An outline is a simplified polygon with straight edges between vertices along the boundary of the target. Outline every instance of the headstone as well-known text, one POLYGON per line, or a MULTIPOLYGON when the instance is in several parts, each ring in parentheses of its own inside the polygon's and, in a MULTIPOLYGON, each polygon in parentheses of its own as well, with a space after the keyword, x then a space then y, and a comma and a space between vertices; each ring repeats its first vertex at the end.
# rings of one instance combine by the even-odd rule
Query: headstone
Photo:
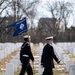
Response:
POLYGON ((19 52, 14 58, 16 61, 17 59, 17 65, 19 66, 20 61, 19 54, 19 52))
POLYGON ((70 65, 70 68, 69 75, 75 75, 75 65, 70 65))
POLYGON ((5 53, 3 49, 1 52, 0 50, 0 59, 4 59, 5 57, 5 53))
POLYGON ((14 68, 14 72, 16 72, 18 67, 18 61, 15 59, 13 59, 9 62, 13 64, 14 68))
POLYGON ((31 49, 33 47, 33 43, 30 43, 31 49))
POLYGON ((43 43, 39 43, 39 56, 43 55, 42 54, 43 48, 44 47, 43 43))
POLYGON ((44 67, 40 67, 42 66, 39 64, 38 71, 38 75, 42 75, 43 71, 44 71, 44 67))
POLYGON ((70 70, 70 65, 73 65, 73 62, 71 61, 67 61, 66 65, 65 68, 66 66, 66 71, 69 72, 70 70))
POLYGON ((7 65, 6 63, 6 75, 14 75, 14 67, 12 63, 8 63, 7 65))
POLYGON ((42 75, 44 68, 42 68, 40 64, 41 62, 40 63, 41 59, 41 56, 43 51, 43 47, 44 47, 43 43, 39 43, 39 64, 38 71, 38 75, 42 75))
POLYGON ((73 48, 73 54, 75 57, 75 48, 73 48))
POLYGON ((70 61, 72 60, 68 57, 64 57, 63 61, 65 64, 69 61, 70 61))

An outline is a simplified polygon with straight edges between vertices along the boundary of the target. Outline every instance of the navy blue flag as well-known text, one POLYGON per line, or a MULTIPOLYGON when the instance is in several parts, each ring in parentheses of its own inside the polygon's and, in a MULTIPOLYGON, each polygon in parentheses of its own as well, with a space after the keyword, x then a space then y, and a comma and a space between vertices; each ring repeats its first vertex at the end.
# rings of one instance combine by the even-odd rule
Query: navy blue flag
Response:
POLYGON ((20 20, 17 22, 11 25, 11 26, 16 28, 16 30, 13 35, 14 36, 20 35, 22 33, 27 31, 27 27, 26 18, 22 18, 24 19, 20 20))

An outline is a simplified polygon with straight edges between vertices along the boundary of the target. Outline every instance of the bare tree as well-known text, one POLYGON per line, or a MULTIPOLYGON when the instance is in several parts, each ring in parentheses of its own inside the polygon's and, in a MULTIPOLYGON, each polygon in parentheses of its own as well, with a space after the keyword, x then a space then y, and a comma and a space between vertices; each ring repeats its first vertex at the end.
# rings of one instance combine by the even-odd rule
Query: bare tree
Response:
MULTIPOLYGON (((0 10, 0 18, 2 14, 3 14, 3 10, 4 11, 6 15, 5 16, 4 19, 2 16, 2 20, 0 19, 0 22, 4 23, 2 22, 6 19, 5 18, 10 17, 11 18, 11 22, 10 19, 8 19, 8 27, 5 26, 7 24, 2 25, 0 26, 0 30, 1 32, 0 33, 3 34, 3 36, 1 34, 2 39, 3 37, 5 33, 7 33, 6 31, 3 31, 7 29, 8 31, 10 31, 10 30, 11 29, 11 31, 11 32, 9 32, 10 33, 12 32, 12 34, 13 32, 15 30, 10 28, 9 29, 9 25, 13 23, 18 20, 19 20, 24 16, 25 18, 26 16, 28 20, 28 17, 31 21, 32 24, 33 22, 33 20, 36 14, 35 10, 36 8, 36 6, 39 1, 40 0, 35 0, 31 1, 27 0, 0 0, 1 1, 0 4, 1 5, 0 10), (3 28, 1 27, 3 26, 3 28), (3 7, 3 5, 4 5, 4 6, 3 7), (9 24, 9 22, 10 22, 10 23, 9 24)), ((9 35, 11 35, 9 34, 7 34, 9 35)))
POLYGON ((16 21, 17 21, 17 17, 19 17, 19 19, 23 17, 22 16, 28 17, 33 16, 30 12, 35 13, 33 10, 35 10, 36 6, 39 1, 40 0, 35 0, 31 1, 27 0, 0 0, 0 17, 3 13, 4 10, 6 13, 5 12, 6 16, 12 17, 10 16, 14 16, 15 20, 16 21))
MULTIPOLYGON (((0 0, 0 16, 1 18, 3 13, 7 8, 8 7, 9 7, 10 2, 7 0, 0 0)), ((0 25, 2 23, 6 16, 7 16, 7 11, 4 17, 4 18, 0 19, 0 25)))
POLYGON ((67 25, 68 25, 69 18, 71 15, 73 11, 73 3, 69 2, 60 1, 62 2, 58 1, 53 2, 52 4, 49 2, 47 2, 47 7, 48 11, 52 14, 52 18, 56 18, 58 22, 58 25, 60 25, 60 23, 62 20, 65 26, 65 29, 67 29, 67 25))

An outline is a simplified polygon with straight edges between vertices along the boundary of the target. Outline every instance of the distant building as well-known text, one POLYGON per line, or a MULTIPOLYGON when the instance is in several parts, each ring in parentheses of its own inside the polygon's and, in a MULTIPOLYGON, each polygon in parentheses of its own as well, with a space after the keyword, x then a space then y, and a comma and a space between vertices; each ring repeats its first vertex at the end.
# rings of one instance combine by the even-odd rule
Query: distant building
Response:
POLYGON ((48 31, 48 28, 50 30, 51 29, 52 30, 57 29, 59 33, 60 32, 65 32, 65 26, 63 21, 59 23, 55 18, 40 18, 38 25, 41 26, 42 23, 44 27, 45 25, 45 27, 48 31))

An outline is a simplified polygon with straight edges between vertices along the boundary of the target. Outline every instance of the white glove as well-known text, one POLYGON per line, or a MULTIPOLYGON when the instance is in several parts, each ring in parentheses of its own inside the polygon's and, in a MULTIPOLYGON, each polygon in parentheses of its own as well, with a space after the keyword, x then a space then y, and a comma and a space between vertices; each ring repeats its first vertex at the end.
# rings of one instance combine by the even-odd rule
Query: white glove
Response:
POLYGON ((59 64, 60 65, 61 65, 65 64, 61 61, 59 64))
POLYGON ((34 65, 34 61, 32 61, 32 65, 34 65))
POLYGON ((20 62, 21 67, 22 66, 22 62, 20 62))
POLYGON ((41 64, 41 68, 45 68, 42 66, 41 64))

